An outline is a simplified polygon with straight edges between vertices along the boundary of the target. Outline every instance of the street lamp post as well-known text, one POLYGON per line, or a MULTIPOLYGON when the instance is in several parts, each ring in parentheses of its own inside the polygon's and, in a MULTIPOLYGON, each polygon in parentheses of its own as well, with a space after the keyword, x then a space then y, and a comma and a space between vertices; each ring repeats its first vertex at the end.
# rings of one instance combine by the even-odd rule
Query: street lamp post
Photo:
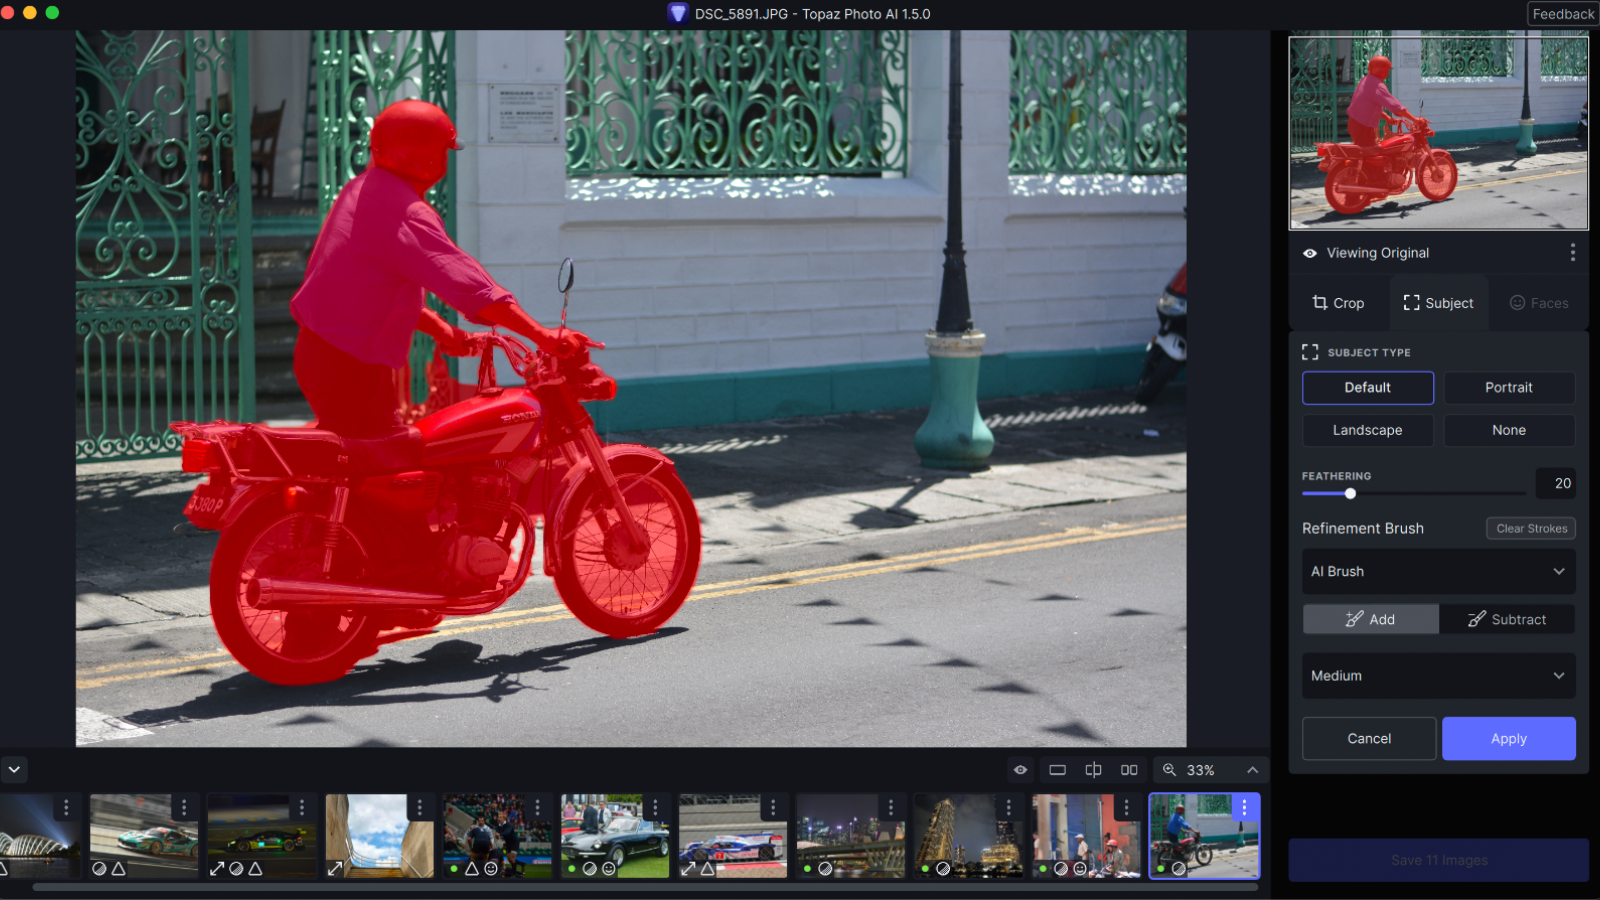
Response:
POLYGON ((1524 54, 1524 89, 1519 127, 1520 133, 1518 142, 1515 148, 1517 154, 1526 156, 1536 154, 1538 149, 1533 137, 1534 120, 1531 111, 1529 88, 1529 45, 1531 41, 1527 40, 1529 32, 1525 29, 1524 54))
POLYGON ((960 140, 961 136, 960 31, 950 31, 950 84, 947 240, 938 315, 935 327, 924 336, 930 359, 932 401, 928 416, 913 439, 923 467, 970 470, 985 468, 994 443, 993 435, 979 414, 976 401, 980 362, 986 337, 972 325, 962 237, 960 140))

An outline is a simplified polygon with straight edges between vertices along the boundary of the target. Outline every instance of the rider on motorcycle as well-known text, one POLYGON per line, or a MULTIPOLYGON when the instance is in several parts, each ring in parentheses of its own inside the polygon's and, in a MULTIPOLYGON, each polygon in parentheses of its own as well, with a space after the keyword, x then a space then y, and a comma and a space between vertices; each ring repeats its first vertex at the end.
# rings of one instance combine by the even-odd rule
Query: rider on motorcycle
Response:
POLYGON ((1371 58, 1368 65, 1368 74, 1361 79, 1347 108, 1348 120, 1347 125, 1352 141, 1361 146, 1378 147, 1378 127, 1381 120, 1388 119, 1383 110, 1393 111, 1408 119, 1414 118, 1400 102, 1391 94, 1383 83, 1390 73, 1391 63, 1386 56, 1378 55, 1371 58))
POLYGON ((1172 845, 1175 853, 1179 848, 1186 832, 1192 833, 1197 840, 1200 836, 1200 832, 1189 825, 1183 816, 1186 807, 1182 804, 1178 804, 1175 809, 1166 826, 1167 839, 1172 845))
POLYGON ((460 149, 454 124, 440 107, 418 100, 400 100, 377 115, 371 131, 371 165, 342 188, 321 229, 308 262, 305 280, 291 301, 291 314, 301 328, 295 347, 294 373, 321 427, 351 438, 387 437, 402 432, 398 406, 400 373, 407 364, 413 329, 431 335, 446 354, 465 355, 467 334, 424 305, 424 293, 431 292, 478 325, 500 325, 533 341, 540 349, 565 358, 583 350, 588 338, 575 331, 558 332, 542 326, 519 307, 517 300, 447 235, 440 215, 423 197, 448 171, 447 151, 460 149))

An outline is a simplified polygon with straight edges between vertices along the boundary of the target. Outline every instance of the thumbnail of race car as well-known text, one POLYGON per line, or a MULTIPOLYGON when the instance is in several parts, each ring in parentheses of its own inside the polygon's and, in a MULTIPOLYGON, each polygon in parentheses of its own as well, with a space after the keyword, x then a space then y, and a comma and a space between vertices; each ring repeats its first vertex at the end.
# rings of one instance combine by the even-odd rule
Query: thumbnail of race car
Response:
POLYGON ((668 855, 668 833, 655 824, 636 818, 618 816, 597 833, 579 831, 563 835, 561 849, 564 858, 604 858, 620 868, 629 856, 652 853, 664 857, 668 855))
POLYGON ((295 831, 271 830, 263 831, 229 841, 224 849, 235 852, 247 852, 257 850, 298 850, 304 847, 304 829, 296 829, 295 831))
POLYGON ((679 854, 680 860, 706 861, 743 860, 771 860, 783 856, 783 836, 769 831, 757 834, 717 836, 709 840, 690 844, 679 854))
POLYGON ((158 855, 170 854, 193 856, 197 856, 199 843, 197 838, 178 829, 160 826, 156 826, 140 831, 131 831, 124 833, 116 839, 121 847, 131 850, 158 855))

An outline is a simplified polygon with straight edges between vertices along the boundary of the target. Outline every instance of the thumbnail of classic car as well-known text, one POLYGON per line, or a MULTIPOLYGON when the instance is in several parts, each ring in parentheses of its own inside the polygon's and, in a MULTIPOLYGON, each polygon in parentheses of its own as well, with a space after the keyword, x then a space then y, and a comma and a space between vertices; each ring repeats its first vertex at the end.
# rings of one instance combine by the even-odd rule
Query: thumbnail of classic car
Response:
POLYGON ((629 856, 651 853, 664 857, 668 855, 668 833, 656 824, 636 818, 618 816, 597 833, 577 831, 562 835, 561 851, 564 858, 603 858, 621 867, 629 856))
POLYGON ((156 826, 143 830, 130 831, 120 835, 117 839, 119 845, 127 849, 154 854, 170 854, 196 856, 198 851, 198 839, 176 828, 156 826))
POLYGON ((230 841, 225 845, 225 849, 236 852, 245 852, 257 850, 298 850, 304 847, 304 829, 298 829, 292 832, 281 830, 266 830, 230 841))
POLYGON ((681 860, 705 861, 742 860, 770 860, 783 856, 783 836, 769 832, 757 834, 717 836, 709 840, 690 844, 679 855, 681 860))

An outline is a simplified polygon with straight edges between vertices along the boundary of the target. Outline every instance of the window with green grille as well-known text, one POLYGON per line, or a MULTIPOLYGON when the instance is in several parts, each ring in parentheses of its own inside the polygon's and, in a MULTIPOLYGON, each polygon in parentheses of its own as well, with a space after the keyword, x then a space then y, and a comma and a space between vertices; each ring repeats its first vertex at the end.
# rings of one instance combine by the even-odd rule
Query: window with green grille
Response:
POLYGON ((566 39, 568 175, 703 176, 880 175, 907 172, 907 32, 891 30, 729 31, 570 31, 566 39))
POLYGON ((1572 30, 1542 31, 1543 38, 1540 44, 1541 78, 1568 77, 1587 78, 1587 39, 1585 32, 1572 30))
POLYGON ((1423 38, 1439 38, 1421 40, 1422 50, 1421 77, 1457 78, 1462 77, 1504 77, 1514 74, 1515 50, 1516 41, 1510 39, 1511 31, 1473 30, 1422 31, 1423 38))
POLYGON ((1232 817, 1232 805, 1231 794, 1198 794, 1196 802, 1196 815, 1205 817, 1220 816, 1232 817))
POLYGON ((1010 174, 1166 174, 1186 172, 1186 127, 1178 115, 1186 109, 1186 31, 1012 31, 1011 35, 1010 174))

